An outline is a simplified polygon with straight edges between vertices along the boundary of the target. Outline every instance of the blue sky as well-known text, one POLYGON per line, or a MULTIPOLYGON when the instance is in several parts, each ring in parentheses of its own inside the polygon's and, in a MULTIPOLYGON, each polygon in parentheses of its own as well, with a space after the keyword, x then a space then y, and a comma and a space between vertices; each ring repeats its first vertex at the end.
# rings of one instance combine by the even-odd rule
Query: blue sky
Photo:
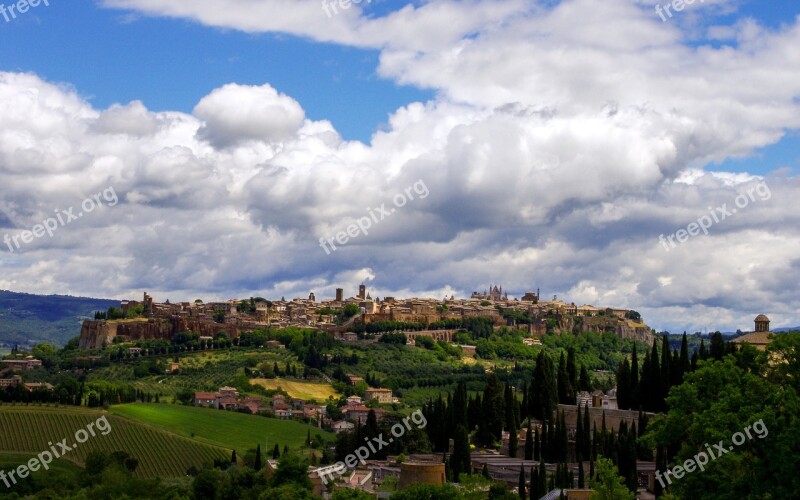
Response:
MULTIPOLYGON (((434 96, 434 91, 397 85, 376 75, 379 52, 327 43, 317 43, 291 35, 247 34, 239 31, 205 27, 190 21, 143 16, 97 7, 94 2, 52 0, 50 7, 40 6, 6 24, 0 16, 0 46, 15 49, 0 51, 0 70, 31 71, 48 80, 71 84, 96 107, 104 108, 112 104, 141 100, 150 110, 175 110, 190 113, 200 99, 214 89, 230 82, 257 85, 267 83, 298 100, 311 119, 330 119, 345 139, 368 141, 373 132, 385 123, 390 113, 411 102, 428 100, 434 96)), ((379 13, 387 7, 378 5, 369 11, 379 13)))

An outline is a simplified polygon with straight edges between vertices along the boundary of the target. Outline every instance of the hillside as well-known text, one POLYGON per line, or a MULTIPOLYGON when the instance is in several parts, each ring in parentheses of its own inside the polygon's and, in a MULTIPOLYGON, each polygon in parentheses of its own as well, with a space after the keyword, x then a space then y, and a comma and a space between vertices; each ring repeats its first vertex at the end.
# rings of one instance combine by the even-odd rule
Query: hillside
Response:
POLYGON ((332 434, 302 423, 220 410, 165 404, 149 404, 135 403, 113 406, 110 410, 112 414, 143 423, 204 443, 228 449, 235 449, 241 454, 267 441, 270 448, 276 444, 282 448, 286 444, 291 448, 299 448, 304 444, 309 429, 313 437, 317 434, 330 438, 332 434))
POLYGON ((75 432, 105 414, 112 429, 105 437, 99 433, 63 458, 81 465, 90 451, 99 450, 110 452, 124 450, 140 461, 135 474, 140 477, 181 477, 191 465, 199 468, 215 460, 230 457, 230 450, 221 447, 195 441, 142 423, 105 412, 83 408, 35 406, 17 406, 1 405, 0 410, 0 429, 5 429, 0 435, 0 452, 36 453, 49 448, 48 442, 57 442, 64 438, 72 440, 75 432))
POLYGON ((49 342, 62 347, 70 339, 80 334, 81 320, 90 318, 95 310, 107 310, 110 306, 119 307, 119 301, 100 299, 53 295, 44 296, 6 291, 0 291, 0 345, 11 346, 18 343, 21 347, 43 342, 49 342))

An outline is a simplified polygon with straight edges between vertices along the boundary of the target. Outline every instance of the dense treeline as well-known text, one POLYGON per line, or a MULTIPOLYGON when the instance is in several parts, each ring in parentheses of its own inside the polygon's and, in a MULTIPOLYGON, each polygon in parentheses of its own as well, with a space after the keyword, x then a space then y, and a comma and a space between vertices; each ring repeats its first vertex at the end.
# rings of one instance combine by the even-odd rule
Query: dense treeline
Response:
POLYGON ((604 415, 600 430, 591 425, 588 406, 578 409, 574 456, 570 454, 567 426, 564 413, 556 411, 558 403, 575 404, 576 391, 591 389, 591 381, 585 367, 578 369, 574 353, 571 349, 566 355, 562 353, 556 363, 542 351, 537 358, 532 377, 523 383, 521 390, 511 385, 514 374, 504 374, 507 380, 504 384, 496 373, 487 373, 485 387, 482 393, 469 394, 465 383, 459 383, 453 393, 428 402, 422 409, 428 423, 426 429, 433 451, 446 453, 452 438, 454 451, 446 460, 446 470, 450 480, 458 482, 461 476, 471 472, 470 445, 497 447, 505 430, 509 435, 507 454, 541 462, 531 470, 531 489, 539 496, 556 487, 584 487, 595 472, 595 462, 602 457, 608 458, 618 469, 627 487, 635 491, 637 484, 636 458, 648 459, 648 450, 639 448, 636 441, 647 428, 647 417, 640 412, 639 422, 629 427, 624 423, 617 429, 607 429, 604 415), (567 463, 589 461, 589 471, 584 471, 581 465, 577 479, 570 473, 567 463), (557 464, 557 472, 548 477, 544 464, 557 464), (524 450, 520 450, 518 437, 521 428, 525 430, 524 450))
POLYGON ((683 335, 680 349, 670 350, 668 336, 657 337, 648 353, 646 351, 640 370, 637 350, 634 348, 630 361, 626 358, 619 366, 616 374, 618 406, 622 409, 642 409, 646 411, 661 412, 668 410, 667 397, 671 388, 682 384, 686 375, 696 369, 698 362, 710 359, 721 360, 727 354, 735 354, 736 344, 726 341, 718 331, 710 339, 710 351, 701 340, 700 348, 690 358, 686 334, 683 335), (658 346, 659 342, 661 346, 660 352, 658 346))
MULTIPOLYGON (((711 338, 711 347, 707 352, 702 345, 697 358, 689 362, 693 369, 684 374, 684 384, 673 386, 666 399, 669 410, 665 415, 654 418, 643 441, 656 450, 657 469, 662 473, 711 448, 717 454, 703 469, 685 475, 681 480, 664 481, 669 491, 680 498, 705 498, 711 491, 718 498, 796 498, 800 487, 800 406, 800 333, 777 333, 766 351, 759 351, 747 344, 736 350, 726 345, 720 335, 711 338), (724 447, 735 443, 722 454, 716 446, 719 442, 724 447), (741 446, 735 442, 736 433, 741 433, 741 446), (753 425, 760 421, 764 426, 753 425)), ((657 489, 661 490, 661 484, 656 482, 657 489)))
POLYGON ((436 330, 463 330, 468 332, 475 338, 484 338, 488 337, 492 334, 494 322, 491 318, 452 318, 431 323, 388 321, 379 321, 366 324, 360 324, 352 326, 352 331, 361 334, 373 334, 386 332, 436 330))

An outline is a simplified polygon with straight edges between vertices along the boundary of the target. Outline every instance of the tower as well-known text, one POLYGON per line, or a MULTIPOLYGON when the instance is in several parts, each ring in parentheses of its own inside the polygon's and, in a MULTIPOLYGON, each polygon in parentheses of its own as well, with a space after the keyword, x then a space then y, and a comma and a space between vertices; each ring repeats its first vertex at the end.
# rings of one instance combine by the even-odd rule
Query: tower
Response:
POLYGON ((755 332, 770 332, 770 322, 769 318, 765 315, 761 314, 755 318, 755 332))
POLYGON ((343 298, 344 290, 341 288, 337 288, 336 291, 336 301, 339 302, 343 302, 344 299, 343 298))
POLYGON ((363 300, 366 298, 366 287, 363 283, 359 286, 359 290, 358 297, 363 300))

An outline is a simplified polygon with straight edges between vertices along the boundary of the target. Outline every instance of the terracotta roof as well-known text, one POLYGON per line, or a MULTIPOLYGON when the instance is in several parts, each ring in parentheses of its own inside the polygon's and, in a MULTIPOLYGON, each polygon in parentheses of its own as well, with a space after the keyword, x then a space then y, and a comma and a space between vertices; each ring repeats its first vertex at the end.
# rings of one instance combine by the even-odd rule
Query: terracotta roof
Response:
POLYGON ((217 399, 218 395, 215 393, 202 392, 198 392, 196 393, 195 394, 195 399, 217 399))
POLYGON ((768 317, 762 313, 755 318, 755 321, 770 321, 768 317))
POLYGON ((746 342, 755 345, 766 345, 770 343, 770 339, 769 338, 770 332, 753 332, 734 339, 733 342, 738 343, 746 342))
POLYGON ((379 408, 370 408, 362 405, 357 407, 351 408, 347 411, 352 412, 354 411, 359 412, 368 412, 372 409, 376 414, 380 413, 384 413, 387 411, 386 410, 379 408))

